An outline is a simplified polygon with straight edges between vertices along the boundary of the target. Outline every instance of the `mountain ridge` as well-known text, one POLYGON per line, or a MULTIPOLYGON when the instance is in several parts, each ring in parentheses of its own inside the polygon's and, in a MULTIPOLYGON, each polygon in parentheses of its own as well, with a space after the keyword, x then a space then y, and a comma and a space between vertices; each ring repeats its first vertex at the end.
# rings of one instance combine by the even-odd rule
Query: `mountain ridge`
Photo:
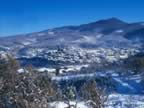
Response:
MULTIPOLYGON (((140 29, 144 28, 144 24, 140 22, 132 23, 128 23, 116 18, 108 18, 110 19, 97 20, 99 21, 89 23, 87 24, 83 24, 76 26, 66 26, 50 29, 44 30, 42 31, 25 34, 7 37, 1 37, 0 40, 1 41, 0 46, 5 47, 7 47, 15 50, 16 48, 19 49, 27 47, 42 48, 55 48, 58 46, 64 47, 67 46, 76 46, 84 48, 88 48, 107 47, 130 47, 141 46, 141 44, 144 44, 140 41, 138 44, 137 39, 138 38, 129 38, 134 35, 132 35, 133 31, 142 30, 140 29), (128 37, 127 34, 130 34, 128 37)), ((135 32, 136 35, 139 32, 135 32)), ((144 32, 142 32, 142 36, 143 35, 144 32)), ((142 37, 141 36, 137 36, 140 37, 142 37)))
POLYGON ((42 32, 51 30, 55 29, 54 30, 65 28, 71 28, 75 29, 79 27, 93 24, 104 24, 108 22, 111 23, 109 22, 113 23, 126 24, 130 25, 128 24, 140 24, 144 22, 140 21, 142 22, 137 22, 129 23, 119 19, 120 18, 112 17, 110 18, 99 20, 93 21, 89 23, 82 24, 76 25, 71 25, 56 27, 52 28, 38 31, 26 33, 16 34, 17 35, 12 35, 1 37, 0 38, 8 37, 15 36, 22 36, 20 35, 24 36, 22 35, 28 35, 29 34, 42 32))

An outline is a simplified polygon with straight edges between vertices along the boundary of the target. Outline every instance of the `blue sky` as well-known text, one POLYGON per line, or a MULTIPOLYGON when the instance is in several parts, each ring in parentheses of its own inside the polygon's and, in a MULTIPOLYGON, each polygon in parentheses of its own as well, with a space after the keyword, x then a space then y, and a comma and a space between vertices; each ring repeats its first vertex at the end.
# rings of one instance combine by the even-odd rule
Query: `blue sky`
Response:
POLYGON ((143 15, 144 9, 144 1, 142 0, 0 0, 0 36, 4 36, 18 34, 27 33, 31 32, 44 30, 50 28, 57 27, 65 25, 77 25, 81 24, 95 21, 100 19, 104 19, 112 17, 116 17, 121 19, 125 21, 131 22, 144 21, 144 13, 143 15))

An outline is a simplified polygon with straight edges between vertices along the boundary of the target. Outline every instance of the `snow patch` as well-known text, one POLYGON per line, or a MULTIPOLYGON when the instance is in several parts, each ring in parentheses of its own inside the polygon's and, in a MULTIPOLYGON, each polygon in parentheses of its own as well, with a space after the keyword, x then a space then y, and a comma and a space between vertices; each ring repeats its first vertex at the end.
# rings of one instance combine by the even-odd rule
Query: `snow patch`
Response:
POLYGON ((32 43, 30 42, 24 42, 21 44, 26 45, 30 45, 32 43))
POLYGON ((39 33, 36 35, 40 36, 44 36, 46 34, 44 33, 39 33))
POLYGON ((97 34, 99 35, 96 35, 97 40, 98 39, 102 37, 104 35, 100 34, 97 34))
POLYGON ((28 71, 22 68, 21 68, 16 71, 19 73, 26 73, 24 72, 28 73, 28 71))
POLYGON ((54 35, 55 33, 51 31, 49 31, 48 34, 50 35, 54 35))
POLYGON ((40 68, 36 70, 40 72, 46 72, 44 71, 51 72, 55 72, 57 70, 53 68, 40 68))
POLYGON ((82 38, 74 41, 72 42, 77 43, 88 43, 95 44, 96 42, 96 37, 90 36, 83 36, 82 38))
MULTIPOLYGON (((52 102, 54 103, 50 103, 50 106, 54 108, 68 108, 68 105, 66 103, 62 102, 52 102)), ((88 108, 85 104, 85 102, 78 102, 78 103, 74 101, 72 101, 71 100, 70 105, 74 105, 75 106, 76 104, 77 107, 75 108, 88 108)), ((75 107, 70 107, 73 108, 75 107)))
POLYGON ((124 32, 124 31, 120 29, 121 30, 117 30, 114 32, 118 33, 120 33, 124 32))

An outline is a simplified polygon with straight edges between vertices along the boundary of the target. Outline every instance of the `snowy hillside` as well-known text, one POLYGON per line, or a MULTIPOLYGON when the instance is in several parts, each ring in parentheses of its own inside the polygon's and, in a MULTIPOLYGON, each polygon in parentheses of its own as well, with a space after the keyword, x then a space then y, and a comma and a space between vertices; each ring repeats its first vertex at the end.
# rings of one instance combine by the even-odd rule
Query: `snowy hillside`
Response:
MULTIPOLYGON (((15 89, 19 91, 18 87, 22 87, 26 96, 33 96, 33 90, 39 95, 34 98, 46 98, 46 100, 50 108, 69 108, 68 106, 72 106, 71 108, 96 108, 92 106, 96 105, 97 96, 101 100, 103 100, 98 103, 105 108, 144 108, 144 51, 143 47, 144 37, 143 39, 144 31, 144 24, 138 23, 128 23, 120 20, 116 18, 111 18, 93 22, 88 24, 84 24, 76 26, 68 26, 60 27, 32 33, 14 36, 0 38, 0 60, 3 63, 7 63, 11 56, 17 60, 20 64, 14 67, 14 71, 18 72, 13 76, 9 78, 12 78, 18 75, 18 79, 21 81, 16 81, 16 85, 15 89), (47 90, 41 90, 41 84, 47 87, 48 86, 54 86, 53 91, 56 92, 53 97, 45 94, 47 90), (40 84, 40 88, 35 88, 38 86, 34 84, 36 83, 40 84), (15 69, 15 68, 20 65, 19 69, 15 69), (42 84, 48 81, 48 84, 42 84), (17 83, 21 85, 23 86, 17 86, 17 83), (34 73, 30 73, 31 69, 34 73), (33 86, 32 90, 28 90, 33 86), (52 83, 49 85, 49 80, 52 83), (41 80, 44 82, 37 82, 41 80), (26 95, 25 92, 29 92, 26 95), (96 97, 92 96, 96 94, 96 97), (107 99, 103 98, 107 97, 107 99)), ((4 72, 3 68, 9 69, 9 70, 5 73, 9 75, 10 68, 14 66, 12 65, 6 64, 6 66, 0 64, 1 68, 0 72, 4 72)), ((53 92, 51 87, 49 93, 53 92)), ((35 99, 33 99, 37 102, 39 102, 35 99)), ((4 76, 3 80, 6 76, 4 76)))

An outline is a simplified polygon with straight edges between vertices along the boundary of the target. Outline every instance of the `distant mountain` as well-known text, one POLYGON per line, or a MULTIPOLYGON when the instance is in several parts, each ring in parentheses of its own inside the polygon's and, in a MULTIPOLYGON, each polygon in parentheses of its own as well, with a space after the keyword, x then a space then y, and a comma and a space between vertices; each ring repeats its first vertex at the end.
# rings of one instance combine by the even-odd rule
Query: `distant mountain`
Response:
POLYGON ((144 42, 144 28, 139 29, 135 30, 134 30, 125 34, 125 36, 128 40, 129 39, 133 41, 140 42, 144 42))
POLYGON ((80 26, 80 31, 97 31, 102 32, 110 30, 112 30, 110 31, 118 29, 128 24, 118 19, 114 18, 109 18, 111 19, 102 20, 95 22, 83 25, 80 26))
POLYGON ((88 48, 105 47, 134 47, 140 45, 144 43, 140 43, 133 44, 133 41, 137 40, 137 37, 139 40, 143 40, 143 36, 142 38, 143 32, 144 24, 140 22, 138 23, 128 23, 120 20, 116 18, 109 18, 111 19, 106 19, 86 24, 84 24, 77 26, 67 26, 50 29, 38 32, 31 33, 27 34, 13 36, 0 38, 0 46, 3 47, 7 47, 14 50, 18 50, 22 48, 31 48, 29 47, 38 48, 50 48, 54 49, 58 46, 64 47, 67 46, 76 46, 84 48, 88 48))

